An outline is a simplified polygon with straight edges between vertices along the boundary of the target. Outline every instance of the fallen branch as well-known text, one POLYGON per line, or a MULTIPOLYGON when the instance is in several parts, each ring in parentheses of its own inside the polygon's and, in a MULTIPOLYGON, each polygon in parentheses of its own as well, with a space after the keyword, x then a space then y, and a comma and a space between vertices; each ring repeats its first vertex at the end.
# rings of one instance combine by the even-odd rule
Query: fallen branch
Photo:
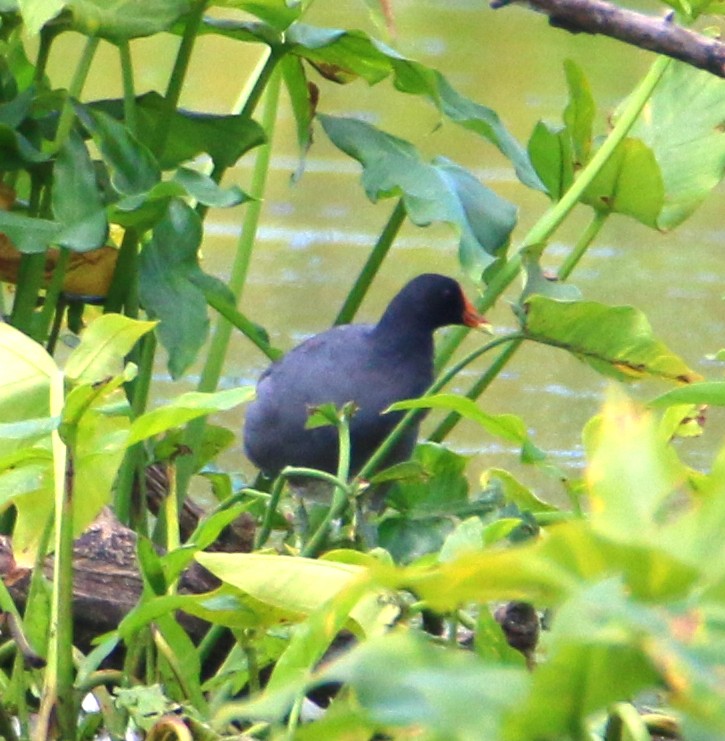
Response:
MULTIPOLYGON (((671 15, 666 18, 656 18, 622 8, 602 0, 525 0, 531 7, 549 16, 551 25, 576 33, 581 32, 606 35, 632 45, 674 58, 725 79, 725 43, 689 30, 675 24, 671 15)), ((510 4, 510 0, 492 0, 491 7, 495 9, 510 4)))

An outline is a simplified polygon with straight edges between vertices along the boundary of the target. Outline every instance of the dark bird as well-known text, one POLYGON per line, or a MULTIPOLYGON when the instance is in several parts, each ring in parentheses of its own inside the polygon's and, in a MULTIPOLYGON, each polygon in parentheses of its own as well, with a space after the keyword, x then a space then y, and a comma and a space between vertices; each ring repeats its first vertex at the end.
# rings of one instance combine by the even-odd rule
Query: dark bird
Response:
MULTIPOLYGON (((333 426, 305 429, 310 409, 326 403, 341 407, 350 401, 358 407, 350 422, 351 452, 351 472, 356 473, 401 418, 402 412, 381 414, 392 402, 421 396, 433 381, 434 330, 448 325, 487 326, 486 320, 478 314, 455 280, 438 274, 423 274, 410 281, 392 300, 376 325, 357 324, 338 326, 310 338, 295 348, 265 371, 258 382, 256 399, 247 409, 244 432, 244 446, 250 460, 261 470, 272 477, 288 465, 308 467, 335 473, 338 460, 338 432, 333 426)), ((410 425, 384 463, 388 465, 408 459, 414 447, 418 431, 418 423, 410 425)))

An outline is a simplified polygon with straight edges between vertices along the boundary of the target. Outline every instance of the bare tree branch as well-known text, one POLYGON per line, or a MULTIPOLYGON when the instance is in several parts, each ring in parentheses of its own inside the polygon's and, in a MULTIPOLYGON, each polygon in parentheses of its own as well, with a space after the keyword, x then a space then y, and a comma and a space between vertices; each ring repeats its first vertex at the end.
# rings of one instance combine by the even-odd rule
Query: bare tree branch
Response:
MULTIPOLYGON (((622 8, 602 0, 525 0, 531 7, 549 16, 551 25, 563 28, 574 33, 581 32, 606 35, 632 45, 677 59, 721 77, 725 77, 725 44, 716 39, 707 37, 674 24, 670 18, 656 18, 622 8)), ((499 8, 509 4, 509 0, 493 0, 490 7, 499 8)))

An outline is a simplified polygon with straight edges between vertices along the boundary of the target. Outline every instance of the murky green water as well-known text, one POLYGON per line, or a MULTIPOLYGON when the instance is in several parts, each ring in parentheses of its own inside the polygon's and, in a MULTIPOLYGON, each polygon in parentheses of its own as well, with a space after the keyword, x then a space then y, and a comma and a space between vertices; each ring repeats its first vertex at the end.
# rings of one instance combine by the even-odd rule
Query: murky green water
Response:
MULTIPOLYGON (((295 186, 289 180, 298 163, 292 120, 284 100, 281 122, 275 136, 273 166, 258 240, 241 309, 267 327, 275 344, 285 349, 329 325, 394 204, 369 204, 359 185, 359 166, 333 149, 319 129, 303 177, 295 186)), ((549 27, 544 17, 516 6, 492 12, 484 3, 467 0, 444 2, 410 0, 395 3, 400 51, 440 69, 463 93, 495 109, 519 140, 525 141, 537 120, 558 121, 566 96, 561 62, 571 57, 584 68, 601 109, 597 120, 601 132, 612 109, 648 68, 653 56, 609 40, 569 34, 549 27)), ((723 367, 704 358, 725 344, 725 314, 721 297, 725 291, 724 234, 721 188, 692 219, 670 235, 658 234, 622 217, 612 217, 572 277, 587 299, 638 306, 647 313, 658 335, 701 373, 717 380, 723 367)), ((519 413, 530 426, 534 439, 560 465, 573 471, 581 466, 580 430, 601 402, 607 384, 593 372, 560 351, 525 346, 480 402, 485 411, 519 413)), ((547 199, 520 186, 504 159, 487 143, 447 123, 440 127, 436 112, 424 102, 394 94, 387 82, 370 89, 361 82, 339 88, 324 82, 319 109, 325 113, 360 116, 388 131, 412 140, 428 157, 443 154, 476 171, 486 183, 520 207, 520 225, 514 236, 520 238, 547 208, 547 199)), ((428 270, 459 276, 454 234, 441 226, 423 229, 405 226, 361 314, 361 320, 374 320, 390 297, 410 277, 428 270)), ((238 44, 208 37, 200 41, 182 103, 188 107, 224 112, 230 109, 255 59, 256 47, 241 52, 238 44)), ((242 209, 210 213, 204 245, 206 270, 226 277, 238 233, 242 209)), ((492 465, 518 470, 516 451, 465 423, 450 440, 459 449, 476 455, 475 472, 492 465)), ((133 56, 144 61, 137 77, 137 89, 163 88, 177 42, 167 39, 135 43, 133 56)), ((246 340, 236 336, 223 381, 225 386, 253 382, 267 362, 246 340)), ((361 3, 319 1, 308 18, 309 22, 336 27, 370 27, 361 3)), ((687 443, 689 460, 704 467, 721 443, 724 416, 714 409, 707 437, 687 443)), ((585 207, 561 230, 547 252, 546 263, 555 268, 591 216, 585 207)), ((489 314, 501 333, 514 327, 514 319, 504 300, 489 314)), ((250 470, 239 446, 220 461, 225 468, 250 470)), ((91 82, 91 95, 117 95, 101 72, 91 82)), ((248 188, 251 158, 230 173, 229 180, 248 188)), ((649 384, 635 389, 643 399, 654 395, 662 388, 649 384)), ((242 412, 225 416, 225 422, 239 428, 242 412)), ((162 383, 160 393, 177 394, 177 385, 162 383)), ((550 494, 556 485, 540 478, 539 485, 550 494)), ((460 378, 459 389, 468 386, 474 371, 460 378)), ((108 69, 117 64, 114 55, 108 52, 108 69)))

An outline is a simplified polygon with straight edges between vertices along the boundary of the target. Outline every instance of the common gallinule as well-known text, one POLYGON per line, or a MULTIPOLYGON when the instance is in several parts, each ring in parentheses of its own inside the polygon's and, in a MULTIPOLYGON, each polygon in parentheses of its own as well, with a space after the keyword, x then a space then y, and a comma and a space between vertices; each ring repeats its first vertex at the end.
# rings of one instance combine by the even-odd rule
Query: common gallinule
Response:
MULTIPOLYGON (((487 324, 465 296, 459 284, 451 278, 436 274, 423 274, 410 281, 392 300, 376 325, 357 324, 338 326, 308 339, 266 370, 258 381, 256 400, 247 407, 244 432, 244 445, 248 456, 257 467, 268 475, 275 475, 287 465, 309 467, 334 473, 338 459, 338 432, 332 426, 304 429, 310 408, 330 402, 339 407, 352 400, 358 408, 350 423, 351 449, 351 472, 357 472, 399 420, 403 413, 380 414, 393 402, 421 396, 433 381, 433 333, 437 328, 455 324, 479 327, 487 324)), ((413 424, 404 434, 385 462, 389 465, 408 459, 415 444, 419 425, 413 424)))

